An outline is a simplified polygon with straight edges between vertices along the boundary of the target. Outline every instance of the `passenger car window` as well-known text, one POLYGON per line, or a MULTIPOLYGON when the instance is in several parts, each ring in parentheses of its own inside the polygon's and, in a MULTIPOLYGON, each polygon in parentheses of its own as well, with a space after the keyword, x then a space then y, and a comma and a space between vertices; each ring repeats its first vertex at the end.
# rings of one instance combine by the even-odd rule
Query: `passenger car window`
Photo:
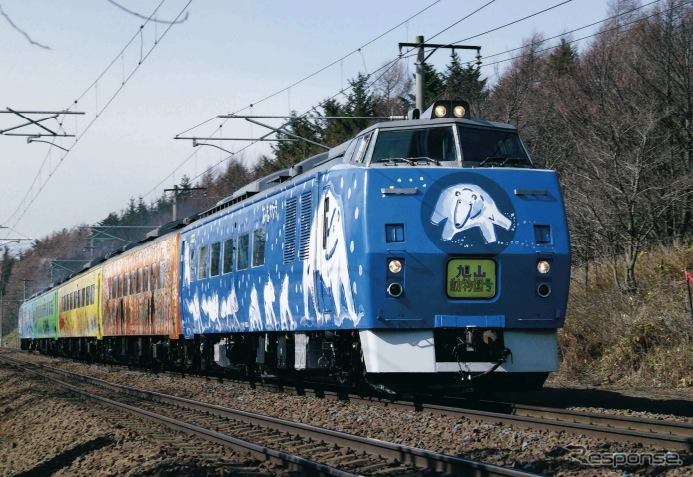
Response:
POLYGON ((238 236, 237 268, 237 270, 243 270, 248 268, 249 237, 248 233, 238 236))
POLYGON ((218 276, 219 274, 220 255, 221 249, 221 244, 218 242, 211 244, 210 251, 210 277, 218 276))
POLYGON ((164 288, 166 273, 166 265, 165 261, 161 261, 159 264, 158 271, 159 284, 158 285, 159 289, 164 288))
POLYGON ((197 267, 198 271, 197 279, 204 279, 209 276, 208 271, 209 264, 208 259, 208 252, 209 250, 207 246, 204 246, 199 248, 198 263, 197 267))
POLYGON ((223 257, 223 261, 222 272, 223 274, 230 273, 233 267, 233 239, 228 239, 224 242, 223 257))
POLYGON ((264 228, 259 228, 253 231, 253 243, 252 266, 255 267, 260 266, 264 264, 265 260, 265 253, 266 233, 264 228))

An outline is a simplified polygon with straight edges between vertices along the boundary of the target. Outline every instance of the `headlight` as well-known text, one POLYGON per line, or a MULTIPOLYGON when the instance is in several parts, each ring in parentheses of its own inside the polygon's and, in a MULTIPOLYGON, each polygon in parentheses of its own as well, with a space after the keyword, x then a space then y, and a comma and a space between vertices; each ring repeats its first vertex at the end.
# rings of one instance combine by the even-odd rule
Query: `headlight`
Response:
POLYGON ((455 117, 460 118, 464 117, 466 111, 464 107, 460 105, 457 105, 453 110, 453 114, 455 117))
POLYGON ((442 105, 437 105, 434 110, 434 115, 435 113, 436 117, 442 118, 446 116, 447 112, 446 106, 442 105))
POLYGON ((399 273, 402 269, 402 263, 397 259, 392 259, 388 264, 388 268, 391 273, 395 274, 399 273))
POLYGON ((543 260, 537 263, 537 271, 542 274, 547 274, 550 270, 550 266, 548 262, 543 260))

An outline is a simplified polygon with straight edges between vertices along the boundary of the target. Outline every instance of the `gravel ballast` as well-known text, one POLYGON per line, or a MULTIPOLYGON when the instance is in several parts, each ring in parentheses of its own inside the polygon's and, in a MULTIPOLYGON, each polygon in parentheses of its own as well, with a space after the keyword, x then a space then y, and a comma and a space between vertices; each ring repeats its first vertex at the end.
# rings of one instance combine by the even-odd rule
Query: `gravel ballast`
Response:
MULTIPOLYGON (((291 420, 486 462, 550 475, 656 475, 693 476, 693 461, 690 455, 681 455, 685 463, 684 467, 593 467, 580 461, 579 449, 610 455, 662 451, 645 447, 551 431, 535 431, 419 412, 277 393, 240 384, 166 374, 154 374, 103 365, 87 365, 69 360, 30 355, 31 360, 127 385, 291 420)), ((108 410, 96 412, 90 403, 71 402, 46 410, 41 405, 46 396, 36 383, 19 378, 5 367, 0 367, 0 444, 10 450, 0 455, 0 475, 17 475, 78 446, 87 446, 85 451, 61 469, 65 475, 152 474, 169 466, 197 466, 203 473, 220 471, 219 462, 204 462, 192 455, 183 456, 172 451, 166 451, 153 439, 116 427, 103 416, 108 410), (89 451, 89 445, 101 447, 89 451)), ((638 412, 645 417, 657 417, 638 412)))

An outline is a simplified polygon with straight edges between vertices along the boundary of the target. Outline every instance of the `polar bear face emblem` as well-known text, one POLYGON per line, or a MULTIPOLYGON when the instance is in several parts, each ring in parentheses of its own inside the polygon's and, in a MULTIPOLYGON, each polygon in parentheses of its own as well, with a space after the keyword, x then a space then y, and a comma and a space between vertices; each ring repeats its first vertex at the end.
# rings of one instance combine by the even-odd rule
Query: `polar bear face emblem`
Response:
POLYGON ((500 227, 505 230, 509 230, 513 223, 497 207, 495 203, 488 193, 477 185, 462 183, 445 188, 440 194, 430 221, 435 225, 445 222, 441 237, 445 241, 451 241, 456 234, 473 228, 478 227, 486 243, 493 243, 497 241, 495 227, 500 227))

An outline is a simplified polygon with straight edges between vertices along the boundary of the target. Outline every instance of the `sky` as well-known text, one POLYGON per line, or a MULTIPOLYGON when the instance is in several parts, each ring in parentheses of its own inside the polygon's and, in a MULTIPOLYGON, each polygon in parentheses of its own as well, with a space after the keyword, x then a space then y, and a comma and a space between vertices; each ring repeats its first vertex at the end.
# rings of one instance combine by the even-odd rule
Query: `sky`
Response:
MULTIPOLYGON (((40 122, 48 128, 76 137, 40 138, 70 151, 39 142, 27 143, 27 137, 0 135, 0 227, 0 245, 13 238, 40 239, 62 229, 97 223, 111 212, 120 212, 132 197, 150 203, 185 176, 196 178, 212 165, 220 172, 229 160, 249 163, 270 149, 267 143, 257 144, 232 157, 213 147, 194 147, 191 140, 174 140, 175 135, 201 137, 257 137, 270 131, 237 119, 225 121, 215 117, 222 114, 287 115, 293 110, 302 113, 343 89, 359 73, 371 73, 398 56, 398 42, 413 42, 418 34, 436 43, 458 42, 552 7, 556 8, 462 43, 482 46, 482 58, 517 48, 535 32, 550 37, 606 19, 608 7, 604 0, 425 0, 352 0, 348 2, 308 0, 279 1, 261 0, 0 0, 5 17, 0 15, 0 111, 76 111, 84 115, 68 115, 40 122), (155 21, 148 21, 136 15, 149 16, 156 10, 155 21), (298 81, 334 63, 330 67, 304 81, 298 81)), ((488 60, 481 73, 492 82, 508 63, 488 64, 518 54, 514 51, 488 60)), ((427 60, 442 72, 449 61, 449 52, 440 49, 427 60)), ((0 131, 27 122, 14 114, 0 114, 0 131)), ((235 152, 250 143, 215 140, 214 144, 235 152)), ((7 132, 29 134, 47 133, 33 125, 7 132)), ((595 33, 597 25, 572 34, 575 39, 595 33)), ((460 51, 461 60, 472 60, 472 52, 460 51)), ((413 59, 402 59, 410 71, 414 72, 413 59)), ((576 43, 582 49, 589 39, 576 43)), ((266 121, 278 127, 277 120, 266 121)), ((48 116, 33 115, 34 120, 48 116)))

